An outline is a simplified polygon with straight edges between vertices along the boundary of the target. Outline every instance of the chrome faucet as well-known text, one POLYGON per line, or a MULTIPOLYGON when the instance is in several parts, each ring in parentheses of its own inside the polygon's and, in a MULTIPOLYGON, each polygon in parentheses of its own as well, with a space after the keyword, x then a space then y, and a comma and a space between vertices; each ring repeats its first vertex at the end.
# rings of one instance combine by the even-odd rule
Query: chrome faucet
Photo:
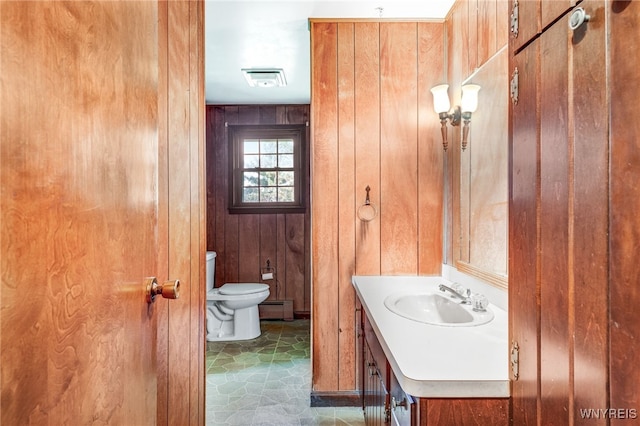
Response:
POLYGON ((462 300, 460 304, 469 304, 471 303, 470 296, 471 290, 469 289, 466 290, 467 295, 466 296, 446 285, 442 284, 439 285, 439 290, 445 292, 449 292, 453 296, 458 298, 462 300))

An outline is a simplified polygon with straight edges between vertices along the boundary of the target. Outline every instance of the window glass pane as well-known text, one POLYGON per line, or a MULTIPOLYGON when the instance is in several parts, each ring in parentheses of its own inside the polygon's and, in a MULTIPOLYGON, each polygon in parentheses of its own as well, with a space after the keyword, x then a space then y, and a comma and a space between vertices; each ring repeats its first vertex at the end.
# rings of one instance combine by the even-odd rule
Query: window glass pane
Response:
POLYGON ((259 144, 257 139, 245 139, 244 141, 243 152, 246 154, 258 154, 259 152, 259 144))
POLYGON ((284 155, 279 155, 278 158, 278 167, 283 168, 293 168, 294 164, 293 165, 294 160, 294 156, 290 154, 286 154, 284 155))
POLYGON ((276 153, 277 151, 277 140, 266 139, 262 139, 260 142, 260 151, 262 154, 269 153, 276 153))
POLYGON ((278 201, 281 202, 294 202, 295 200, 294 195, 294 191, 293 187, 281 187, 279 188, 278 189, 278 201))
POLYGON ((260 185, 261 187, 268 186, 276 186, 276 182, 277 172, 260 172, 260 185))
POLYGON ((259 189, 256 187, 252 188, 244 188, 243 191, 243 202, 259 202, 259 189))
POLYGON ((260 158, 260 167, 263 168, 276 168, 277 166, 277 155, 261 155, 260 158))
POLYGON ((294 144, 293 140, 289 139, 280 139, 278 142, 278 152, 281 153, 293 153, 294 151, 294 144))
POLYGON ((244 155, 244 168, 258 168, 259 166, 259 162, 260 156, 258 155, 244 155))
POLYGON ((258 172, 244 172, 243 175, 243 186, 246 187, 251 187, 258 186, 258 180, 259 176, 258 172))
POLYGON ((277 191, 276 193, 277 188, 273 187, 264 187, 260 188, 260 201, 263 202, 276 202, 277 200, 277 191))
POLYGON ((294 172, 292 171, 280 171, 282 172, 278 172, 278 186, 293 186, 294 184, 294 172))

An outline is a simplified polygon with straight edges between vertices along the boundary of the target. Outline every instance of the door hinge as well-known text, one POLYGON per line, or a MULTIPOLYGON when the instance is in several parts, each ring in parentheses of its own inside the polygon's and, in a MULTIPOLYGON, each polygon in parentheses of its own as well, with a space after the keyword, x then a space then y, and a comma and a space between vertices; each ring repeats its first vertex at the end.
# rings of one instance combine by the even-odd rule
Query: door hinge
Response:
POLYGON ((518 0, 514 0, 513 2, 512 9, 510 17, 510 31, 514 38, 518 38, 519 26, 519 4, 518 0))
POLYGON ((512 344, 511 348, 510 361, 513 379, 517 381, 519 377, 519 345, 515 340, 512 344))
POLYGON ((510 95, 512 102, 514 106, 517 105, 519 96, 519 74, 517 66, 512 74, 512 77, 510 83, 510 95))
POLYGON ((518 38, 519 24, 519 7, 518 0, 514 0, 513 2, 512 9, 510 17, 510 31, 514 38, 518 38))

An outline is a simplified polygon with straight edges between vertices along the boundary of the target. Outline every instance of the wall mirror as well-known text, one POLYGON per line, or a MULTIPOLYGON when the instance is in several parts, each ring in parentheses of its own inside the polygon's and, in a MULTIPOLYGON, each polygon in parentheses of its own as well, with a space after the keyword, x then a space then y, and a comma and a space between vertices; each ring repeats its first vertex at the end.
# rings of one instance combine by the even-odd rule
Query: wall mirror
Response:
POLYGON ((459 193, 458 249, 455 254, 455 265, 458 270, 481 279, 501 288, 507 288, 508 242, 508 119, 509 97, 508 57, 506 47, 483 65, 466 83, 480 84, 481 88, 478 107, 472 118, 469 145, 466 150, 460 152, 459 193))

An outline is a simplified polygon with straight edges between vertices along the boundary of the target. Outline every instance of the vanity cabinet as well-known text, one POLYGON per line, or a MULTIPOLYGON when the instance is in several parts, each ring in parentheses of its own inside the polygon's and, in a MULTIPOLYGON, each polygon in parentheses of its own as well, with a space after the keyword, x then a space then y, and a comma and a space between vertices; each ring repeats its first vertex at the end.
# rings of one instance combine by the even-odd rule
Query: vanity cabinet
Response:
POLYGON ((478 425, 505 426, 509 424, 509 398, 417 398, 404 392, 395 375, 365 312, 362 309, 363 347, 363 406, 366 425, 423 426, 478 425))

